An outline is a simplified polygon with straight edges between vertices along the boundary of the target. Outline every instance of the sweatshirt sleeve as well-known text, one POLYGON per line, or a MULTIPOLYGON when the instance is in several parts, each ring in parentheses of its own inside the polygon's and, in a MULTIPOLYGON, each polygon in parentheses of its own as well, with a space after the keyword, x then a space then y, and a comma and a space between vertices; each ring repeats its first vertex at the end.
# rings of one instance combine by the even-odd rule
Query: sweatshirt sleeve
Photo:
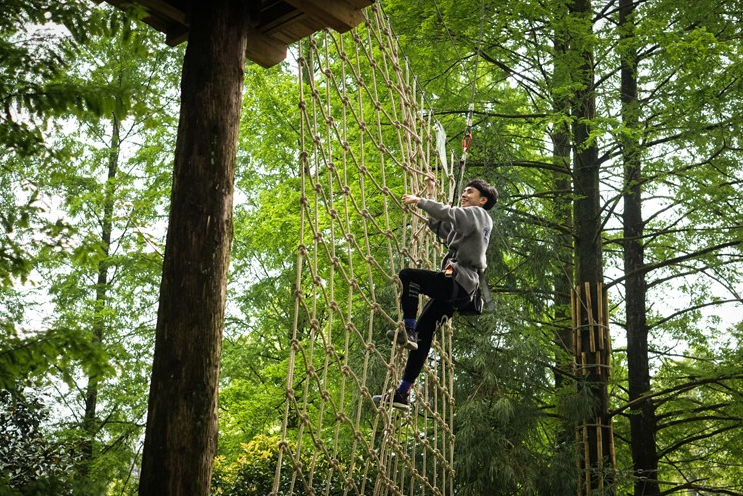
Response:
POLYGON ((451 224, 449 231, 452 229, 456 230, 465 235, 472 231, 476 226, 475 211, 465 207, 453 207, 428 199, 423 199, 418 202, 417 206, 426 212, 431 219, 429 225, 433 227, 436 222, 447 223, 451 224))

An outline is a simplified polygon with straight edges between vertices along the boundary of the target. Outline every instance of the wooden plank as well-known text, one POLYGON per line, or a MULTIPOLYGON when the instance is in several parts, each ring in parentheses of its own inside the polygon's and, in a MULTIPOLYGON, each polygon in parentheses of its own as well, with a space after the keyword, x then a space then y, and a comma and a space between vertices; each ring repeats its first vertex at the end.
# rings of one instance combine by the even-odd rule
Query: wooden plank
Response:
POLYGON ((591 352, 596 352, 595 325, 595 321, 593 311, 593 306, 591 290, 591 286, 589 282, 585 282, 585 300, 587 315, 586 314, 589 336, 589 348, 591 352))
POLYGON ((361 11, 350 4, 345 0, 284 0, 289 4, 302 11, 309 17, 320 21, 323 25, 331 28, 341 33, 348 31, 359 24, 363 19, 363 15, 361 11))
POLYGON ((284 26, 301 20, 304 14, 288 4, 282 3, 272 5, 268 8, 261 10, 251 21, 251 25, 263 32, 269 34, 273 34, 281 30, 284 26))
POLYGON ((285 60, 287 53, 287 45, 257 30, 250 29, 248 35, 246 53, 247 58, 265 68, 271 67, 285 60))
POLYGON ((584 423, 582 427, 583 440, 584 448, 584 466, 586 475, 585 478, 585 494, 590 494, 592 489, 591 480, 591 474, 589 470, 587 470, 591 465, 591 453, 589 441, 588 430, 588 426, 584 423))
MULTIPOLYGON (((603 304, 604 306, 603 312, 605 328, 604 330, 605 334, 605 342, 607 361, 606 360, 607 365, 611 366, 611 356, 612 350, 611 337, 609 325, 609 305, 608 298, 604 298, 603 304)), ((611 374, 607 374, 608 377, 611 374)))
POLYGON ((355 8, 361 10, 373 4, 375 0, 346 0, 347 2, 355 8))
POLYGON ((609 438, 609 445, 611 461, 611 466, 612 468, 616 467, 616 460, 614 440, 613 431, 613 418, 609 417, 609 431, 611 434, 609 438))
POLYGON ((603 431, 604 427, 600 415, 596 419, 597 426, 596 431, 597 441, 596 439, 597 446, 597 450, 596 457, 597 455, 598 475, 597 474, 598 481, 598 489, 600 490, 604 489, 604 467, 603 448, 604 450, 603 431))
POLYGON ((283 42, 288 45, 293 43, 301 39, 309 36, 318 31, 325 29, 325 26, 320 22, 314 19, 308 17, 303 13, 291 22, 265 32, 278 40, 283 42))
POLYGON ((176 46, 188 40, 189 32, 189 28, 186 26, 182 26, 178 25, 170 28, 166 32, 166 43, 170 46, 176 46))
MULTIPOLYGON (((154 15, 165 18, 179 24, 186 26, 189 24, 185 10, 186 5, 175 1, 153 0, 136 0, 136 3, 144 7, 154 15)), ((130 1, 118 1, 119 4, 128 3, 133 3, 130 1)))
MULTIPOLYGON (((328 27, 342 33, 347 31, 358 25, 363 19, 362 9, 372 4, 374 0, 278 0, 258 2, 251 21, 252 30, 249 36, 249 45, 246 50, 246 57, 264 67, 270 67, 279 63, 285 59, 288 45, 328 27)), ((166 43, 171 47, 187 41, 190 21, 188 17, 188 0, 106 0, 106 2, 119 9, 125 9, 127 4, 135 3, 145 8, 151 14, 142 20, 155 29, 166 34, 166 43)), ((93 0, 100 4, 104 0, 93 0)))
POLYGON ((606 324, 604 316, 604 307, 603 288, 602 283, 596 283, 596 295, 597 301, 596 303, 598 315, 597 317, 598 323, 598 328, 597 332, 598 340, 598 346, 599 350, 605 350, 604 336, 605 332, 606 324))

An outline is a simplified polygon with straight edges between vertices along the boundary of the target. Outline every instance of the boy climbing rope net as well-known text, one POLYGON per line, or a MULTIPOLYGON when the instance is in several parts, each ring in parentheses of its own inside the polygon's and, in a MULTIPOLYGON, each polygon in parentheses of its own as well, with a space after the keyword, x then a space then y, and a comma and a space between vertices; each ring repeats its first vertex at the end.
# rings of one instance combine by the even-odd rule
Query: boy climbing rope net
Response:
MULTIPOLYGON (((482 179, 476 179, 466 184, 460 197, 460 207, 451 206, 411 194, 402 195, 402 202, 407 205, 413 205, 427 213, 429 218, 428 228, 445 242, 449 250, 442 262, 440 271, 406 268, 398 272, 402 284, 401 305, 404 327, 388 331, 387 336, 390 340, 409 350, 406 366, 401 380, 396 390, 372 397, 375 403, 389 404, 401 410, 408 410, 410 390, 420 373, 430 350, 436 327, 454 314, 470 306, 475 297, 486 266, 486 252, 490 239, 493 223, 487 212, 498 202, 498 191, 482 179), (417 318, 420 293, 430 298, 417 318)), ((434 180, 432 176, 427 176, 429 195, 432 195, 434 180)))

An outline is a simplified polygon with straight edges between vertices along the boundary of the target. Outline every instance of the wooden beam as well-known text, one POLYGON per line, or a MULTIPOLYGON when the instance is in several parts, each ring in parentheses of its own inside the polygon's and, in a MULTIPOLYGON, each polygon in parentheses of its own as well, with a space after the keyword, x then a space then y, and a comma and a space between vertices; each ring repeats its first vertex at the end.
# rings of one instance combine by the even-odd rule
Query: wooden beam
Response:
POLYGON ((246 57, 265 68, 271 67, 285 60, 287 53, 287 45, 269 36, 252 27, 248 32, 246 52, 246 57))
POLYGON ((271 33, 271 37, 287 45, 289 45, 303 38, 311 35, 319 29, 323 29, 321 25, 319 28, 316 22, 311 22, 305 17, 302 22, 292 22, 294 23, 283 25, 281 30, 275 30, 271 33))
POLYGON ((189 26, 184 26, 177 25, 170 28, 166 33, 166 43, 170 46, 176 46, 188 40, 189 32, 189 26))
MULTIPOLYGON (((166 35, 166 43, 171 46, 175 46, 187 40, 188 38, 189 22, 187 13, 178 6, 176 2, 161 0, 137 0, 134 2, 131 0, 107 0, 108 3, 117 8, 125 10, 127 6, 135 3, 146 10, 148 14, 142 21, 166 35)), ((94 0, 101 4, 103 0, 94 0)))
POLYGON ((350 4, 345 0, 285 0, 285 2, 303 12, 310 18, 320 21, 323 25, 331 28, 341 33, 348 31, 360 23, 363 18, 362 12, 350 4))
MULTIPOLYGON (((189 24, 186 12, 173 4, 176 2, 161 0, 136 0, 136 3, 146 8, 150 12, 166 18, 180 24, 186 26, 189 24)), ((131 0, 127 1, 119 1, 118 4, 127 3, 132 3, 131 0)))
POLYGON ((360 10, 365 8, 371 5, 376 1, 374 0, 346 0, 347 2, 355 8, 360 10))
MULTIPOLYGON (((282 0, 268 1, 264 0, 254 4, 259 10, 251 12, 251 25, 246 52, 246 57, 264 67, 274 66, 285 59, 288 45, 317 31, 330 28, 342 33, 347 31, 358 25, 363 19, 362 9, 372 4, 375 0, 282 0)), ((166 35, 166 43, 172 47, 188 40, 189 28, 191 21, 189 11, 189 0, 106 0, 109 4, 124 10, 127 4, 135 3, 145 8, 149 15, 143 21, 166 35)), ((92 0, 101 4, 103 0, 92 0)))

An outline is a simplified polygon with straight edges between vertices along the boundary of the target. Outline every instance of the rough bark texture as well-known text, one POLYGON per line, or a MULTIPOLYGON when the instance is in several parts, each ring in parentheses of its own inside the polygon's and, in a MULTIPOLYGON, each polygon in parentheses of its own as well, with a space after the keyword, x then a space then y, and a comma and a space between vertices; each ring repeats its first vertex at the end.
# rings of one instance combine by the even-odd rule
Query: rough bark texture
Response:
MULTIPOLYGON (((581 85, 582 89, 576 92, 573 113, 574 157, 574 185, 576 198, 574 204, 574 218, 576 230, 576 249, 577 281, 594 283, 603 282, 603 257, 601 231, 599 176, 598 145, 589 135, 595 118, 595 105, 593 59, 593 51, 590 28, 585 33, 581 33, 581 41, 575 42, 573 47, 582 63, 575 73, 575 81, 581 85)), ((590 0, 574 0, 573 11, 576 16, 590 16, 592 11, 590 0)))
POLYGON ((176 152, 170 215, 165 251, 146 433, 139 493, 143 496, 208 495, 217 438, 217 398, 220 354, 232 229, 234 168, 243 82, 248 19, 246 2, 235 0, 192 2, 190 33, 182 73, 182 100, 176 152))
MULTIPOLYGON (((557 269, 554 275, 554 292, 555 312, 554 316, 555 336, 555 343, 561 351, 556 358, 557 371, 555 375, 555 383, 558 390, 565 384, 565 378, 572 375, 573 362, 570 358, 572 347, 572 331, 570 310, 574 271, 573 256, 573 224, 570 193, 572 189, 570 160, 571 154, 570 130, 568 124, 558 123, 552 131, 553 159, 556 166, 563 170, 555 175, 553 182, 555 196, 554 207, 556 224, 564 230, 555 237, 555 252, 558 259, 557 269)), ((553 76, 553 86, 566 85, 569 70, 565 60, 568 46, 565 34, 562 32, 555 35, 554 47, 555 51, 555 68, 553 76)), ((556 97, 553 106, 556 113, 562 115, 570 115, 570 104, 566 93, 564 96, 556 97)))
MULTIPOLYGON (((657 481, 656 424, 654 406, 651 400, 639 400, 651 390, 648 357, 648 334, 645 303, 646 297, 646 286, 644 266, 641 169, 639 150, 640 145, 630 137, 632 133, 625 133, 622 145, 625 184, 623 221, 624 229, 624 270, 627 277, 625 282, 626 294, 626 321, 629 386, 629 398, 633 405, 630 410, 631 451, 635 478, 634 496, 659 495, 660 489, 657 481)), ((630 42, 622 44, 621 59, 621 97, 623 126, 636 130, 638 122, 637 76, 636 72, 637 54, 632 42, 634 5, 632 0, 620 0, 620 28, 623 40, 630 42)))
POLYGON ((605 311, 602 307, 605 297, 603 286, 603 260, 601 214, 601 201, 599 185, 599 145, 591 135, 595 111, 592 15, 591 0, 574 0, 569 4, 575 27, 570 48, 574 60, 581 61, 574 71, 573 81, 580 89, 574 94, 573 117, 573 166, 576 275, 578 285, 576 315, 576 361, 581 369, 578 374, 581 379, 578 387, 585 392, 591 404, 590 411, 582 421, 581 434, 583 446, 581 464, 583 472, 579 488, 579 494, 587 494, 596 489, 612 492, 613 475, 613 434, 608 409, 608 383, 609 377, 608 348, 598 349, 598 340, 608 341, 609 337, 605 311))

